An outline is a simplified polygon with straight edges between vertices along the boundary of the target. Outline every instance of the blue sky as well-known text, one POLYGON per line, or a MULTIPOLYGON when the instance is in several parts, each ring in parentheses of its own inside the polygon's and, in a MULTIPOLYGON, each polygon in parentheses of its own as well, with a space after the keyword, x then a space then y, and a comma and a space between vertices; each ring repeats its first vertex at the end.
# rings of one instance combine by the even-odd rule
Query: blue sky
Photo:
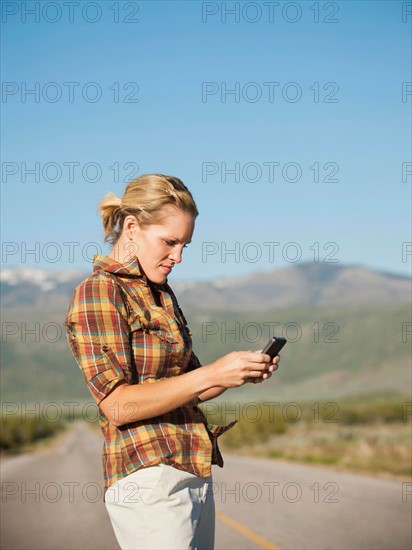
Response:
POLYGON ((96 205, 108 190, 121 194, 130 176, 158 171, 180 177, 192 191, 200 212, 193 241, 173 277, 177 279, 205 279, 231 276, 284 267, 303 261, 351 263, 401 274, 411 273, 411 175, 402 174, 403 163, 411 163, 411 86, 411 41, 412 14, 408 3, 395 1, 319 2, 157 2, 2 2, 2 121, 2 266, 27 265, 51 270, 82 269, 90 272, 93 253, 107 253, 96 205))

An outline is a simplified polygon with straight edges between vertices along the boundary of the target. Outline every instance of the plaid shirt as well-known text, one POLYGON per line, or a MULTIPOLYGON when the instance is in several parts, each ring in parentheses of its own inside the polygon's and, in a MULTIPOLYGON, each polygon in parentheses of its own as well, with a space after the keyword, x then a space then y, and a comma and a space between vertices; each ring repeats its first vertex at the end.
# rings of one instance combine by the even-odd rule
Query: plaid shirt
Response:
MULTIPOLYGON (((120 383, 135 384, 155 383, 160 379, 176 376, 202 366, 192 350, 191 335, 184 316, 169 285, 152 283, 142 274, 137 259, 121 264, 106 256, 95 255, 93 273, 76 287, 68 309, 65 323, 69 345, 97 405, 120 383)), ((211 475, 211 464, 224 465, 217 443, 217 437, 236 423, 220 426, 209 424, 200 408, 197 398, 169 412, 149 419, 133 421, 118 427, 110 423, 99 407, 99 423, 104 436, 103 467, 106 491, 110 485, 140 468, 164 463, 203 477, 211 475)))

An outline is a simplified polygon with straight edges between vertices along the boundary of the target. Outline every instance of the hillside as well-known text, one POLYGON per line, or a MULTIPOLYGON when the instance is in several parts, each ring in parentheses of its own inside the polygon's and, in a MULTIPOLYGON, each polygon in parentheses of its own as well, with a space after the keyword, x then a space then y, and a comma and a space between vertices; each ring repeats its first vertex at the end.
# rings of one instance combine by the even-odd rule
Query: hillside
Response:
MULTIPOLYGON (((214 280, 203 282, 174 280, 172 277, 169 282, 177 295, 182 307, 192 309, 197 308, 215 310, 246 310, 265 311, 272 308, 286 308, 309 305, 334 305, 341 306, 371 304, 401 304, 411 301, 412 295, 411 280, 407 277, 375 271, 359 266, 346 266, 335 264, 311 263, 303 263, 284 268, 240 277, 214 280)), ((45 305, 49 307, 51 302, 62 304, 67 303, 75 286, 90 273, 79 271, 60 271, 52 272, 26 267, 4 268, 1 273, 1 293, 2 307, 45 305)))
POLYGON ((199 301, 202 308, 224 310, 230 309, 238 311, 250 309, 257 311, 265 311, 269 309, 319 305, 332 306, 344 306, 374 304, 402 304, 412 299, 410 278, 371 270, 360 266, 346 266, 327 264, 305 263, 278 270, 260 273, 233 279, 224 279, 203 283, 182 283, 174 285, 182 306, 192 308, 199 307, 199 301))
MULTIPOLYGON (((196 286, 173 285, 184 310, 193 334, 194 348, 201 361, 205 364, 234 349, 260 349, 273 333, 287 337, 289 341, 282 354, 281 370, 269 381, 256 386, 250 384, 224 394, 226 400, 266 400, 331 398, 369 391, 391 391, 407 393, 411 387, 411 336, 406 335, 407 323, 411 323, 410 282, 405 278, 370 271, 363 268, 319 266, 306 265, 233 280, 231 286, 227 280, 221 302, 213 308, 213 301, 196 291, 196 286), (260 306, 250 307, 251 295, 244 298, 249 307, 241 307, 234 297, 250 289, 260 306), (289 296, 289 306, 271 305, 285 302, 284 293, 289 296), (283 281, 283 293, 278 290, 279 281, 283 281), (197 292, 196 308, 192 305, 197 292), (342 304, 342 295, 349 296, 342 304)), ((85 274, 47 276, 48 280, 32 273, 29 282, 23 278, 14 286, 3 280, 2 343, 1 381, 3 401, 26 401, 91 400, 81 374, 68 349, 63 324, 66 308, 74 286, 85 274)), ((219 285, 213 282, 196 284, 212 289, 219 285)))

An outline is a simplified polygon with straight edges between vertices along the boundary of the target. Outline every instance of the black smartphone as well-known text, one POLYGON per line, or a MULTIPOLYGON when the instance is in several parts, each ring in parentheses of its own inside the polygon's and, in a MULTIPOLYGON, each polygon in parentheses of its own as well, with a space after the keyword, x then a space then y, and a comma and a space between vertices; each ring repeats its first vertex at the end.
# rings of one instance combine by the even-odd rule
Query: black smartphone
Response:
POLYGON ((273 337, 268 343, 262 351, 261 353, 268 354, 272 359, 277 355, 287 342, 286 338, 280 337, 273 337))

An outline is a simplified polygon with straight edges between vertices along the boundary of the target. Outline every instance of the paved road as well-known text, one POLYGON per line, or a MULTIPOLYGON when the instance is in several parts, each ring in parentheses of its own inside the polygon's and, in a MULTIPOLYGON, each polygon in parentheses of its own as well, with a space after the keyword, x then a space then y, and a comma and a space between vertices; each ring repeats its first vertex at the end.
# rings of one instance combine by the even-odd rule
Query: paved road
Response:
MULTIPOLYGON (((217 521, 216 549, 258 549, 262 548, 347 550, 396 549, 406 550, 412 547, 411 515, 412 509, 412 484, 386 480, 277 461, 230 456, 226 455, 224 468, 213 467, 217 521)), ((114 550, 118 548, 102 499, 102 486, 100 458, 102 442, 101 435, 85 423, 77 423, 69 433, 62 435, 46 450, 8 460, 2 465, 1 486, 2 491, 0 544, 2 549, 114 550)))
MULTIPOLYGON (((369 476, 346 473, 318 467, 301 465, 278 461, 230 456, 226 455, 224 468, 214 471, 216 508, 242 525, 246 525, 279 548, 294 550, 328 549, 332 550, 412 549, 412 483, 380 479, 369 476)), ((229 547, 242 549, 259 548, 247 541, 238 540, 236 546, 229 547)))

